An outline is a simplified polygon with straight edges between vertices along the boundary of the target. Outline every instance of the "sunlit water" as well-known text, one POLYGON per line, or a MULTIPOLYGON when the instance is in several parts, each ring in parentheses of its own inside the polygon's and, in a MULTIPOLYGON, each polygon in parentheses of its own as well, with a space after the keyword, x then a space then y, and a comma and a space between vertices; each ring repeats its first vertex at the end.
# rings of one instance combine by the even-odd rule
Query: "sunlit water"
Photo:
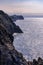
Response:
POLYGON ((16 49, 23 54, 23 55, 27 60, 31 60, 35 58, 36 59, 39 57, 43 58, 43 18, 26 18, 23 20, 19 20, 15 22, 16 24, 20 26, 20 27, 23 31, 25 33, 21 34, 18 34, 14 36, 14 42, 13 42, 16 49))

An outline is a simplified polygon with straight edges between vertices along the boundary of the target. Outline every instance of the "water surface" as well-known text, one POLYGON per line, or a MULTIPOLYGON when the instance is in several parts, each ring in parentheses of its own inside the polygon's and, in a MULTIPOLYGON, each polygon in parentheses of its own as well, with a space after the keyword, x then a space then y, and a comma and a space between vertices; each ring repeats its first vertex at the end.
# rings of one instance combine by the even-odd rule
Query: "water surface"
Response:
POLYGON ((19 20, 15 22, 16 24, 20 26, 20 27, 23 31, 25 33, 21 34, 17 34, 15 37, 14 35, 14 42, 13 42, 16 49, 23 54, 23 55, 27 60, 31 60, 35 58, 36 59, 39 57, 43 58, 43 18, 26 18, 23 20, 19 20))

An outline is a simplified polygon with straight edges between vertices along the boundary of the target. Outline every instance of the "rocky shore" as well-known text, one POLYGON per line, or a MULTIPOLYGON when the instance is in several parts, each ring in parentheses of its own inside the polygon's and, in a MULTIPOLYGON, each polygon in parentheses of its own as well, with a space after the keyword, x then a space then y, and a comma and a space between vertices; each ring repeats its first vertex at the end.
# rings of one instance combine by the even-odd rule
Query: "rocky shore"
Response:
MULTIPOLYGON (((12 34, 16 32, 16 33, 20 33, 18 30, 18 28, 16 28, 16 25, 17 24, 14 24, 9 16, 2 11, 0 11, 0 65, 43 65, 43 58, 42 60, 39 56, 38 60, 33 59, 33 61, 25 61, 27 60, 23 57, 22 53, 18 52, 13 45, 13 39, 14 39, 12 35, 12 34), (16 29, 18 31, 16 31, 14 30, 16 29)), ((19 30, 21 30, 20 28, 19 30)))

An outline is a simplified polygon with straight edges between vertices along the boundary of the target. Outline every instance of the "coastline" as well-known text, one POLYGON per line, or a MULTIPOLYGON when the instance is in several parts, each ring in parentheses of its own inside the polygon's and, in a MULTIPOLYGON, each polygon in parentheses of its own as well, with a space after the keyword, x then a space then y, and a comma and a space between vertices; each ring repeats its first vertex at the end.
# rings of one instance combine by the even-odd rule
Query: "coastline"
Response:
MULTIPOLYGON (((14 33, 11 31, 11 33, 10 33, 10 30, 6 29, 6 28, 3 23, 1 23, 3 21, 3 18, 1 18, 1 16, 0 16, 1 20, 0 20, 0 56, 2 57, 0 58, 0 63, 1 65, 43 65, 43 59, 42 59, 39 57, 38 60, 33 59, 33 61, 26 61, 26 59, 23 57, 22 53, 18 52, 13 45, 13 40, 15 39, 13 37, 12 34, 14 33)), ((11 20, 9 19, 9 15, 7 19, 6 16, 5 17, 6 18, 7 22, 9 22, 11 20), (8 19, 10 20, 8 21, 8 19)), ((3 14, 2 12, 0 13, 3 16, 2 14, 3 14)), ((6 22, 4 19, 4 23, 6 22)), ((12 25, 11 28, 12 28, 12 25)), ((9 23, 9 24, 11 24, 9 23)), ((5 15, 5 14, 4 14, 5 15)), ((8 24, 8 23, 7 23, 8 24)))

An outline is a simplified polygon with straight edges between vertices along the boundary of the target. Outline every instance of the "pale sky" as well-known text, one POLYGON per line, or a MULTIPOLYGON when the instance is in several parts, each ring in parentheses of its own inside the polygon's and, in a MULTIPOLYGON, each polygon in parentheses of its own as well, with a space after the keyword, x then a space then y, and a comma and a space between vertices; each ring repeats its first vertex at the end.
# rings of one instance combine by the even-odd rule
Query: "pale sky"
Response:
POLYGON ((0 10, 3 10, 8 13, 43 13, 43 0, 0 0, 0 10))

